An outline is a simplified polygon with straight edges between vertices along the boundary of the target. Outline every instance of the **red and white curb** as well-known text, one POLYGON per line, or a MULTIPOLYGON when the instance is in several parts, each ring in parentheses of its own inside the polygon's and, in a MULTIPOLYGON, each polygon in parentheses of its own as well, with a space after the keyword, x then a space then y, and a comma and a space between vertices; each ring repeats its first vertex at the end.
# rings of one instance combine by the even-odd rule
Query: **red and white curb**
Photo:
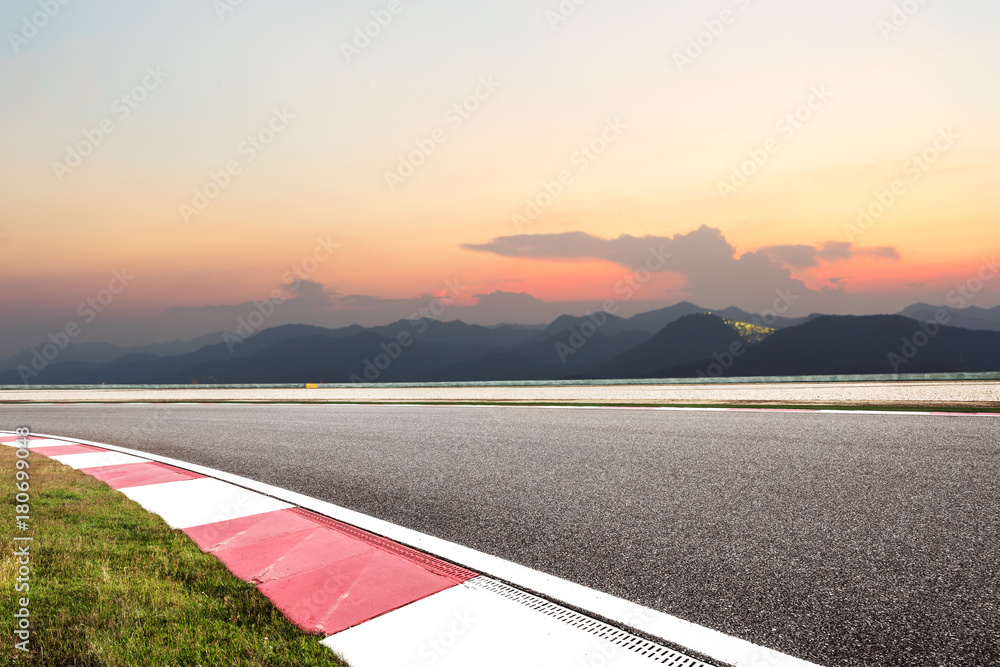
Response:
MULTIPOLYGON (((511 562, 287 490, 201 466, 106 444, 36 434, 31 437, 29 449, 100 479, 187 534, 204 551, 216 555, 236 576, 257 586, 297 627, 326 637, 321 642, 340 654, 354 667, 451 667, 523 665, 542 667, 641 667, 649 664, 676 667, 709 667, 708 663, 665 646, 670 644, 734 667, 816 667, 810 663, 511 562), (657 644, 628 630, 664 641, 657 644)), ((17 447, 15 435, 0 435, 0 443, 17 447)))

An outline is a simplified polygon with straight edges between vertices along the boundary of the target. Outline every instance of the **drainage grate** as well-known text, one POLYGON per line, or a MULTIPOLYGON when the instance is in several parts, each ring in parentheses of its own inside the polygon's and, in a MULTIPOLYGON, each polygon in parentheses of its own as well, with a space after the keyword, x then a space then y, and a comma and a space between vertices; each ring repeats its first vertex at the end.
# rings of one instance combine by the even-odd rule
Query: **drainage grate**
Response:
POLYGON ((554 618, 562 622, 596 636, 608 642, 644 656, 654 662, 672 667, 713 667, 709 664, 685 655, 674 650, 609 625, 485 576, 480 576, 467 582, 467 585, 499 595, 554 618))
POLYGON ((452 580, 458 583, 462 583, 479 576, 477 573, 410 548, 386 538, 381 537, 333 519, 302 508, 297 507, 289 510, 322 526, 336 530, 351 537, 372 545, 377 548, 405 559, 434 573, 452 580))

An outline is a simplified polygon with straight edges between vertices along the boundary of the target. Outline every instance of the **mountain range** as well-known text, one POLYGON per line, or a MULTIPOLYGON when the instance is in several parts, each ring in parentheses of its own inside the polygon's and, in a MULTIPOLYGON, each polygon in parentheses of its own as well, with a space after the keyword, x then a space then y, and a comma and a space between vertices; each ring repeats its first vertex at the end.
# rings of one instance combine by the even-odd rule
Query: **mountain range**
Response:
POLYGON ((625 318, 601 312, 587 316, 561 316, 545 327, 509 324, 490 327, 434 320, 400 321, 379 327, 352 326, 334 329, 308 325, 286 325, 263 330, 241 341, 235 335, 214 334, 187 341, 128 348, 104 343, 70 344, 53 356, 54 345, 40 346, 0 362, 0 384, 114 384, 420 382, 754 376, 1000 371, 1000 309, 970 308, 959 310, 916 303, 898 315, 856 316, 812 315, 804 318, 760 317, 735 308, 710 311, 686 302, 625 318))

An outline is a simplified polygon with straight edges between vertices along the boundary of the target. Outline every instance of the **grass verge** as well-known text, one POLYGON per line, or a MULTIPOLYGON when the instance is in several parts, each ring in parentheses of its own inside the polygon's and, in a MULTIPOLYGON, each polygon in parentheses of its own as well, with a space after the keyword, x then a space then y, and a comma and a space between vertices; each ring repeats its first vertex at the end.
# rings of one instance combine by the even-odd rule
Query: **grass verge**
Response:
POLYGON ((0 481, 3 491, 0 515, 3 536, 0 583, 4 603, 0 631, 3 641, 0 664, 102 667, 131 667, 137 665, 271 666, 284 665, 345 666, 334 653, 290 623, 272 603, 253 586, 234 577, 216 557, 204 553, 182 532, 172 530, 158 517, 96 479, 34 453, 30 455, 30 532, 15 531, 15 448, 0 445, 0 481), (15 592, 18 564, 13 555, 13 535, 30 535, 30 591, 15 592), (15 601, 30 596, 30 653, 15 649, 15 601))

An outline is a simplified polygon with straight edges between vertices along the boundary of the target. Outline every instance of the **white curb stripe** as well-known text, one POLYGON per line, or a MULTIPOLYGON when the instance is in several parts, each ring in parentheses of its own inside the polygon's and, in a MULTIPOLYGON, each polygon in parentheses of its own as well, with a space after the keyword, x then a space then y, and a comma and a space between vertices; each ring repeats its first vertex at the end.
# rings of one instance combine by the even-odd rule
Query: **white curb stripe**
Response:
POLYGON ((50 457, 51 459, 76 469, 108 466, 135 463, 146 463, 148 459, 113 451, 76 454, 69 454, 50 457))
POLYGON ((290 504, 211 478, 192 479, 119 489, 124 495, 137 502, 149 511, 160 515, 172 528, 181 529, 290 508, 290 504))
MULTIPOLYGON (((819 667, 814 663, 777 652, 725 634, 593 589, 481 552, 291 491, 222 471, 157 455, 91 441, 68 438, 64 441, 96 446, 157 461, 231 483, 291 504, 300 506, 506 582, 617 625, 696 652, 735 667, 819 667)), ((42 435, 57 439, 61 437, 42 435)))
MULTIPOLYGON (((67 446, 67 442, 64 441, 46 438, 36 440, 33 438, 29 440, 29 449, 35 449, 59 446, 67 446)), ((16 441, 12 443, 5 443, 13 446, 17 446, 16 441)))
POLYGON ((649 643, 633 636, 629 642, 613 642, 605 635, 609 627, 600 622, 594 633, 568 622, 575 617, 560 619, 482 588, 480 578, 456 586, 329 637, 322 642, 345 658, 354 667, 368 667, 434 665, 438 667, 507 667, 514 662, 525 667, 574 667, 596 665, 611 667, 650 667, 655 664, 682 667, 709 667, 704 663, 666 650, 660 655, 643 655, 649 643))

